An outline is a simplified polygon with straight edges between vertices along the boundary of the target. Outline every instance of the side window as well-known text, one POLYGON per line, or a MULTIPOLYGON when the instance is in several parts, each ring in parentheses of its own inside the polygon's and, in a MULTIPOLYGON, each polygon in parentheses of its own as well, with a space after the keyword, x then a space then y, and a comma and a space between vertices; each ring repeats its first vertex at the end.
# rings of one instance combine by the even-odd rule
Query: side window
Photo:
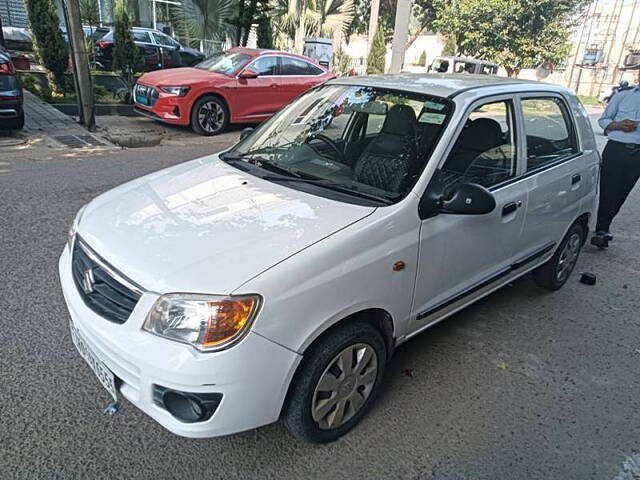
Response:
POLYGON ((246 68, 257 72, 259 76, 272 76, 278 74, 277 56, 267 56, 261 57, 256 60, 246 68))
POLYGON ((318 67, 312 64, 308 63, 307 62, 308 75, 320 75, 324 73, 324 71, 318 67))
POLYGON ((156 42, 160 45, 165 46, 172 47, 174 48, 178 46, 178 43, 170 37, 166 35, 155 33, 152 34, 156 42))
POLYGON ((386 117, 385 115, 380 115, 370 114, 368 115, 366 133, 367 136, 371 135, 378 134, 382 129, 383 124, 386 117))
POLYGON ((489 188, 516 176, 517 154, 514 124, 513 104, 509 101, 500 101, 485 104, 475 109, 469 116, 452 150, 444 164, 442 169, 446 176, 448 183, 455 184, 466 182, 474 182, 489 188))
POLYGON ((309 67, 313 66, 304 61, 292 58, 282 57, 282 75, 287 76, 301 76, 312 75, 315 73, 311 73, 309 67))
POLYGON ((134 41, 139 42, 148 43, 152 43, 149 34, 149 32, 145 31, 137 31, 135 30, 131 33, 133 33, 133 37, 134 41))
POLYGON ((527 164, 527 171, 535 170, 557 160, 574 154, 578 152, 577 142, 572 121, 566 106, 563 101, 555 97, 529 98, 522 100, 522 105, 526 138, 527 164))

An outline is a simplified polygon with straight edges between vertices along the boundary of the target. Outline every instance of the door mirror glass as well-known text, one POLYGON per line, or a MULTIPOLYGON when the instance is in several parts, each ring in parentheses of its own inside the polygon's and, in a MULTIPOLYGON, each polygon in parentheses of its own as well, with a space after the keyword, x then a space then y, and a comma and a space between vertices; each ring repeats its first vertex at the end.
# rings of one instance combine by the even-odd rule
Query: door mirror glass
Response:
POLYGON ((239 78, 246 79, 254 79, 258 77, 258 73, 255 71, 248 69, 245 70, 239 74, 239 78))
POLYGON ((452 192, 448 198, 445 198, 441 201, 440 210, 443 213, 469 215, 478 215, 487 214, 493 211, 497 205, 494 196, 483 186, 473 183, 464 183, 457 186, 452 192))

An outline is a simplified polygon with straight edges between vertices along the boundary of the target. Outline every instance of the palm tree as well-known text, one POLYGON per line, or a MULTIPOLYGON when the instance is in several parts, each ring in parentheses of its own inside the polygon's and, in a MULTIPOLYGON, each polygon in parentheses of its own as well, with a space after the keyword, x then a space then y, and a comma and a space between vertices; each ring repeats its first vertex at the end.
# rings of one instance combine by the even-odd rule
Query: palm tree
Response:
POLYGON ((290 38, 294 40, 294 48, 298 53, 302 53, 302 43, 304 36, 310 35, 317 36, 330 36, 336 32, 345 32, 355 15, 355 7, 354 0, 271 0, 271 15, 276 29, 290 38))
POLYGON ((183 24, 184 28, 190 37, 205 40, 214 40, 225 41, 229 36, 233 36, 235 32, 235 27, 230 22, 236 13, 236 2, 233 0, 183 0, 180 9, 180 17, 183 24))

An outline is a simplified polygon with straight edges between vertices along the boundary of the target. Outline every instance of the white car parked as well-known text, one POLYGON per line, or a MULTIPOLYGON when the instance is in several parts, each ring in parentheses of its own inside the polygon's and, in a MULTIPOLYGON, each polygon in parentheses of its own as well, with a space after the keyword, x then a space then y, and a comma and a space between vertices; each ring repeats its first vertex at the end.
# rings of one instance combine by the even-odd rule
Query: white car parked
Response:
POLYGON ((587 234, 596 198, 600 161, 586 112, 571 91, 554 85, 483 76, 400 75, 338 78, 303 95, 226 152, 208 156, 141 177, 101 195, 79 211, 59 263, 60 279, 71 318, 72 339, 115 400, 127 399, 172 432, 189 437, 209 437, 243 431, 282 419, 295 436, 314 442, 332 441, 347 432, 363 417, 380 386, 387 362, 398 345, 530 270, 539 285, 555 291, 569 279, 587 234))

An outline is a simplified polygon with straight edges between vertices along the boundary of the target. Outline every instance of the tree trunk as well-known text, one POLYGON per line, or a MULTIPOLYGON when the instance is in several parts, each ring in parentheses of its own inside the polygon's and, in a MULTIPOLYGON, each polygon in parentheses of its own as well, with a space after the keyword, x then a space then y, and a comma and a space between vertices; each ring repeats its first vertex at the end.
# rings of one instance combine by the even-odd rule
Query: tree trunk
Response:
POLYGON ((372 49, 373 41, 377 28, 379 12, 379 8, 380 0, 371 0, 371 6, 370 17, 367 42, 367 58, 372 49))
POLYGON ((397 6, 392 48, 392 53, 391 64, 389 69, 389 73, 400 73, 404 63, 404 59, 408 37, 409 18, 411 9, 411 0, 398 0, 397 6))
POLYGON ((299 22, 295 32, 294 45, 294 52, 298 54, 302 54, 303 50, 305 30, 305 24, 304 17, 306 12, 304 10, 304 5, 301 12, 299 12, 300 17, 299 18, 299 22))

